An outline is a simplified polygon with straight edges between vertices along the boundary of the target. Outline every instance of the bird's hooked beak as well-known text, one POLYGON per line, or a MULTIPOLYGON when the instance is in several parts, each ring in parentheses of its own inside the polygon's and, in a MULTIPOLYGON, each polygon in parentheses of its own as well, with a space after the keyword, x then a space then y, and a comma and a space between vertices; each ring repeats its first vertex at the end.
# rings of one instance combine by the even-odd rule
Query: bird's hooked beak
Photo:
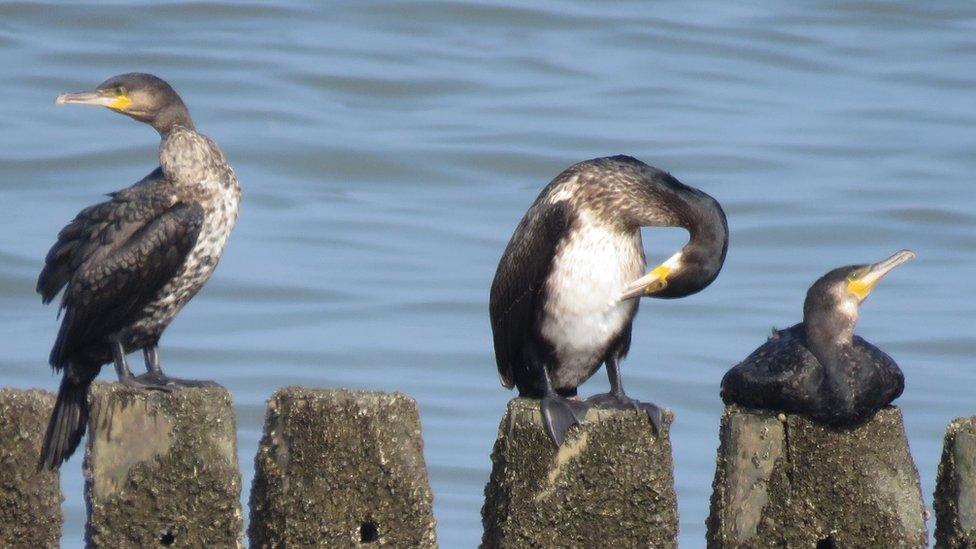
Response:
POLYGON ((908 250, 901 250, 884 260, 867 266, 853 273, 848 277, 847 286, 848 291, 855 295, 859 301, 864 301, 877 283, 886 275, 896 267, 916 257, 915 252, 908 250))
POLYGON ((620 301, 636 298, 663 290, 667 285, 669 276, 680 266, 681 256, 681 252, 678 252, 643 276, 635 280, 626 287, 620 298, 620 301))
POLYGON ((114 92, 111 90, 97 90, 83 92, 63 93, 58 96, 55 101, 55 105, 72 104, 93 105, 106 107, 118 111, 124 111, 126 107, 132 103, 132 101, 127 94, 114 92))

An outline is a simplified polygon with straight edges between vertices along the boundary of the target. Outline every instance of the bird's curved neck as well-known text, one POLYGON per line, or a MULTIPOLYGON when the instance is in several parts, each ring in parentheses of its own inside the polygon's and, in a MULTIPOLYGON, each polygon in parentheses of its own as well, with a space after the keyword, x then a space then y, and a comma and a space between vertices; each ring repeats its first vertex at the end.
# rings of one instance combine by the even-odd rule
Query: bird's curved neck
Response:
POLYGON ((637 226, 669 226, 685 228, 689 233, 689 240, 676 255, 679 265, 672 275, 666 289, 652 296, 667 298, 680 297, 694 293, 706 287, 716 278, 724 263, 727 251, 729 234, 726 216, 718 202, 710 196, 696 189, 675 182, 652 190, 647 196, 636 215, 631 216, 637 226))
POLYGON ((707 276, 715 277, 724 262, 727 252, 729 235, 727 221, 724 212, 715 200, 705 194, 705 198, 695 197, 689 216, 690 220, 683 225, 689 232, 689 241, 682 250, 682 257, 699 257, 707 276))

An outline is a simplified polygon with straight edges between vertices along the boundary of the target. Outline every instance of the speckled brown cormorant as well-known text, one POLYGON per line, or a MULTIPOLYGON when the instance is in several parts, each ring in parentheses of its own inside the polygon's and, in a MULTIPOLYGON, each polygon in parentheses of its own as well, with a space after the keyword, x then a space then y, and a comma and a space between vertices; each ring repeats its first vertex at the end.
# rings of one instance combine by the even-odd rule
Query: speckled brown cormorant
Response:
POLYGON ((570 426, 579 423, 589 406, 645 410, 655 429, 660 429, 661 409, 656 405, 633 400, 624 393, 618 363, 629 351, 633 321, 641 295, 659 298, 678 298, 701 291, 715 279, 724 263, 728 242, 728 228, 723 210, 714 198, 682 183, 669 174, 625 155, 583 161, 562 172, 543 190, 520 222, 503 254, 491 288, 490 313, 498 371, 505 388, 517 387, 520 395, 539 399, 548 435, 558 447, 570 426), (644 276, 645 264, 640 228, 645 227, 683 227, 691 233, 688 244, 644 276), (582 401, 574 399, 578 386, 591 376, 606 362, 612 391, 582 401))
POLYGON ((728 372, 722 380, 721 396, 725 403, 802 414, 828 425, 855 425, 868 420, 881 408, 900 396, 904 387, 903 374, 895 362, 881 350, 853 333, 860 306, 880 279, 897 266, 915 257, 914 252, 903 250, 880 262, 870 265, 854 265, 834 269, 816 281, 808 291, 804 305, 803 322, 783 330, 774 331, 769 340, 728 372))
POLYGON ((113 362, 120 382, 129 386, 170 390, 173 386, 208 384, 166 377, 161 370, 157 345, 161 334, 184 305, 198 292, 216 267, 237 217, 241 193, 234 173, 214 141, 196 131, 184 102, 167 83, 151 74, 132 73, 111 77, 91 92, 60 94, 55 103, 103 106, 152 126, 160 134, 159 167, 133 186, 110 194, 108 200, 84 209, 61 232, 48 254, 36 288, 47 304, 62 290, 62 324, 50 356, 50 364, 64 375, 47 431, 40 465, 54 470, 73 453, 83 436, 88 414, 85 394, 104 363, 113 362), (130 371, 125 358, 129 352, 143 350, 148 372, 136 378, 130 371))

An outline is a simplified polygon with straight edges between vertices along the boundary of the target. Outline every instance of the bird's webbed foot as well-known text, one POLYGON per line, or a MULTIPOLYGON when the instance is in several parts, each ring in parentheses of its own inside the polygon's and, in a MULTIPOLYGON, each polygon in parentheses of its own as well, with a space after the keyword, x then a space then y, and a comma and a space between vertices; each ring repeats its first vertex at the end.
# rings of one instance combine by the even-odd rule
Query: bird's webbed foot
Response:
POLYGON ((171 392, 177 387, 166 384, 143 379, 143 375, 138 377, 130 375, 119 378, 119 383, 124 386, 135 389, 142 390, 156 390, 164 392, 171 392))
POLYGON ((154 386, 165 386, 171 390, 176 388, 191 387, 205 388, 220 387, 217 382, 209 380, 194 380, 172 377, 159 372, 151 371, 133 378, 137 381, 150 384, 154 386))
POLYGON ((647 416, 651 423, 655 434, 659 434, 663 423, 663 409, 655 404, 648 402, 643 402, 629 397, 622 392, 618 393, 609 392, 591 396, 585 402, 593 407, 604 409, 635 410, 644 412, 647 416))
POLYGON ((586 402, 570 399, 553 394, 543 396, 540 402, 544 427, 550 439, 557 448, 561 445, 568 431, 572 426, 581 424, 590 406, 586 402))

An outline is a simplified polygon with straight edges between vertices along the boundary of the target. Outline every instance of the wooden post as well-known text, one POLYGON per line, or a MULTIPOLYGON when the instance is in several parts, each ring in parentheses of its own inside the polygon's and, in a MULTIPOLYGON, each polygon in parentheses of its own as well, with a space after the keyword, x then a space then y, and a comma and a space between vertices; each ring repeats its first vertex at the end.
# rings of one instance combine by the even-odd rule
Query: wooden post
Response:
POLYGON ((485 490, 483 547, 676 547, 678 524, 669 429, 674 416, 667 411, 660 435, 655 436, 647 416, 637 411, 589 410, 582 426, 572 428, 559 450, 554 447, 544 431, 538 400, 516 398, 511 401, 502 420, 492 454, 493 469, 485 490))
POLYGON ((62 522, 60 481, 57 471, 37 470, 47 423, 55 402, 55 395, 41 390, 23 390, 4 388, 0 390, 0 547, 46 547, 55 548, 59 546, 62 522))
POLYGON ((392 547, 436 547, 435 527, 418 411, 414 400, 404 394, 337 390, 315 390, 289 386, 278 391, 269 400, 264 433, 255 462, 256 471, 251 496, 251 518, 248 534, 252 548, 385 546, 392 547))
POLYGON ((897 407, 887 407, 862 426, 846 429, 826 427, 803 417, 728 406, 723 415, 707 537, 708 547, 925 547, 927 543, 924 506, 921 496, 918 473, 910 454, 900 411, 897 407))
POLYGON ((941 548, 963 548, 976 547, 976 417, 956 419, 949 424, 946 430, 942 457, 939 469, 934 501, 936 516, 936 547, 941 548))
POLYGON ((91 411, 84 467, 88 512, 87 535, 89 547, 241 547, 243 523, 240 501, 241 483, 237 460, 235 420, 230 393, 224 388, 185 388, 170 392, 135 390, 116 384, 99 383, 92 386, 89 396, 91 411))

